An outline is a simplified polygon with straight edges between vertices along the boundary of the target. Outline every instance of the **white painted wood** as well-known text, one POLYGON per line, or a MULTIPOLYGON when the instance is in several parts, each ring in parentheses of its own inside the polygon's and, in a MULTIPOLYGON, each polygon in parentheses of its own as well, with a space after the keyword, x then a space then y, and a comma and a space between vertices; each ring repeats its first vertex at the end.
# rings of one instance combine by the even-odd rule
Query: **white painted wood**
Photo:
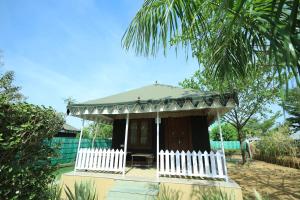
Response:
POLYGON ((89 166, 87 165, 89 158, 89 150, 87 147, 85 150, 85 159, 83 161, 83 168, 85 169, 89 166))
POLYGON ((224 164, 223 169, 224 169, 225 179, 227 183, 228 181, 227 170, 226 161, 225 154, 224 145, 222 131, 220 119, 220 115, 218 110, 217 109, 217 114, 218 124, 219 128, 220 136, 222 151, 222 156, 224 160, 225 161, 221 163, 224 164))
POLYGON ((167 149, 165 153, 166 167, 165 172, 166 174, 170 174, 170 168, 169 165, 170 167, 169 162, 169 152, 167 149))
POLYGON ((194 176, 201 177, 224 178, 224 180, 227 176, 224 171, 224 167, 225 163, 224 155, 219 152, 215 153, 212 151, 209 153, 205 151, 203 154, 200 150, 197 154, 194 150, 192 153, 189 151, 185 152, 183 151, 179 152, 178 150, 174 153, 173 149, 169 152, 168 150, 164 151, 162 149, 159 153, 160 164, 159 173, 161 175, 194 176))
POLYGON ((177 150, 175 154, 176 164, 176 173, 177 175, 181 174, 180 159, 180 154, 178 150, 177 150))
POLYGON ((123 170, 123 166, 124 154, 123 150, 117 150, 111 149, 113 150, 107 149, 109 150, 103 149, 89 149, 83 148, 85 149, 80 149, 76 169, 89 170, 111 171, 122 172, 123 170))
POLYGON ((114 167, 114 160, 115 152, 113 148, 111 151, 110 161, 109 166, 110 171, 113 171, 114 167))
POLYGON ((88 169, 90 169, 91 171, 92 168, 94 156, 94 149, 90 149, 90 156, 88 165, 88 169))
POLYGON ((83 149, 80 149, 78 155, 78 157, 76 161, 76 167, 75 172, 77 169, 81 169, 81 165, 83 152, 82 153, 83 149))
POLYGON ((186 155, 184 151, 182 151, 181 154, 181 161, 182 167, 181 165, 182 169, 182 173, 180 174, 185 175, 187 175, 186 170, 186 155))
POLYGON ((204 153, 204 160, 205 164, 204 162, 205 170, 205 174, 209 176, 210 176, 211 172, 210 173, 209 161, 208 154, 206 150, 204 153))
POLYGON ((200 176, 204 176, 203 160, 203 156, 201 155, 203 155, 201 151, 198 151, 198 155, 196 156, 198 156, 199 170, 199 174, 200 176))
POLYGON ((119 170, 123 170, 123 165, 124 153, 122 149, 121 148, 119 155, 119 170))
POLYGON ((174 155, 174 151, 171 151, 170 153, 170 157, 171 171, 171 175, 176 175, 175 170, 175 162, 174 155))
MULTIPOLYGON (((161 150, 158 155, 158 159, 160 163, 158 171, 160 175, 192 176, 201 177, 223 178, 226 179, 227 175, 224 169, 225 163, 225 158, 223 154, 219 151, 215 153, 212 150, 210 153, 204 152, 203 154, 200 150, 197 154, 194 150, 192 153, 189 151, 185 152, 183 151, 179 152, 178 149, 175 153, 173 150, 169 151, 167 150, 165 151, 161 150)), ((123 162, 125 158, 125 153, 123 150, 105 149, 99 149, 81 148, 78 153, 78 158, 75 166, 76 170, 94 170, 107 171, 124 172, 124 167, 123 162)))
POLYGON ((165 173, 164 164, 164 152, 162 149, 159 154, 160 158, 160 174, 164 174, 165 173))
POLYGON ((129 114, 128 112, 126 116, 126 120, 125 135, 124 147, 124 151, 123 166, 123 176, 125 176, 126 163, 127 147, 128 137, 129 121, 129 114))
POLYGON ((210 163, 211 167, 209 168, 211 168, 212 176, 215 177, 217 176, 216 167, 215 159, 215 155, 213 151, 211 151, 210 154, 209 158, 210 156, 210 163))
POLYGON ((156 134, 157 141, 157 145, 156 143, 157 149, 156 148, 157 152, 157 158, 156 156, 157 160, 156 158, 157 170, 157 182, 159 178, 159 125, 160 123, 159 112, 157 112, 156 122, 157 126, 157 136, 156 134))
POLYGON ((218 150, 216 154, 217 164, 217 168, 218 174, 219 176, 223 176, 224 175, 223 170, 221 154, 220 154, 218 150))
POLYGON ((87 155, 87 150, 85 147, 83 150, 83 156, 80 169, 85 169, 85 162, 87 155))
POLYGON ((111 153, 111 151, 109 148, 106 155, 105 168, 105 170, 109 170, 109 165, 111 153))
POLYGON ((104 149, 103 152, 102 157, 101 170, 104 170, 105 168, 105 164, 107 153, 106 149, 104 149))
POLYGON ((192 153, 193 170, 193 175, 198 176, 199 175, 198 168, 197 158, 197 154, 194 150, 192 153))
POLYGON ((100 170, 101 169, 102 157, 102 149, 99 149, 98 153, 98 157, 97 168, 95 169, 100 170))
POLYGON ((191 155, 190 151, 187 151, 186 158, 187 156, 187 175, 190 176, 192 175, 192 166, 191 159, 191 155))
POLYGON ((114 164, 114 166, 113 171, 117 171, 118 167, 118 163, 119 155, 120 154, 118 148, 115 153, 114 164))
POLYGON ((94 159, 92 165, 92 169, 95 170, 96 170, 97 166, 98 153, 98 149, 95 149, 94 152, 94 159))

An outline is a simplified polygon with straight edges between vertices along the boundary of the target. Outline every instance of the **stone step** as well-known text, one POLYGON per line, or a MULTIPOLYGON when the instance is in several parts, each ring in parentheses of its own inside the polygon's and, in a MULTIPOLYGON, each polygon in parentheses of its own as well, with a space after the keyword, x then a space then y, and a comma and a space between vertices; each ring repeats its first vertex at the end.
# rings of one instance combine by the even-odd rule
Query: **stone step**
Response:
POLYGON ((136 181, 118 180, 113 187, 108 193, 107 199, 110 200, 124 199, 137 200, 149 200, 156 199, 159 189, 159 185, 158 183, 148 182, 136 181))

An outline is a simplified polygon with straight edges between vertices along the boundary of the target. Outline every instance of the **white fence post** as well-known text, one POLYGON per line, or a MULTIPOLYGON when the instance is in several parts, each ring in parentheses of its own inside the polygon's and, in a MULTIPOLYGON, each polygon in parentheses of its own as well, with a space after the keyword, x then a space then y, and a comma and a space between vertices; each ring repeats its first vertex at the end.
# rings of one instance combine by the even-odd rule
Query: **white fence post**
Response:
MULTIPOLYGON (((158 171, 160 175, 173 175, 194 176, 201 177, 224 178, 224 180, 227 176, 225 169, 225 158, 223 154, 218 151, 215 154, 212 150, 209 154, 206 150, 203 154, 200 150, 198 153, 194 151, 192 152, 189 151, 185 152, 183 151, 179 152, 178 149, 175 153, 172 149, 170 152, 167 149, 166 151, 160 150, 158 155, 158 159, 160 163, 158 171)), ((81 148, 78 153, 78 158, 76 164, 76 169, 81 170, 89 170, 106 171, 123 172, 124 168, 123 162, 125 158, 125 152, 121 149, 122 150, 106 149, 99 149, 81 148)))
POLYGON ((222 178, 226 178, 226 174, 224 170, 225 161, 224 159, 224 155, 219 152, 214 153, 212 150, 209 154, 206 150, 203 154, 200 150, 198 153, 194 151, 192 153, 189 151, 185 152, 183 151, 179 152, 178 150, 174 153, 173 149, 169 152, 168 150, 164 151, 162 149, 159 153, 160 165, 159 173, 162 175, 173 175, 194 176, 201 177, 222 178))
POLYGON ((164 151, 162 149, 159 154, 160 158, 160 168, 159 173, 161 174, 165 174, 164 161, 164 157, 165 159, 164 155, 164 151))

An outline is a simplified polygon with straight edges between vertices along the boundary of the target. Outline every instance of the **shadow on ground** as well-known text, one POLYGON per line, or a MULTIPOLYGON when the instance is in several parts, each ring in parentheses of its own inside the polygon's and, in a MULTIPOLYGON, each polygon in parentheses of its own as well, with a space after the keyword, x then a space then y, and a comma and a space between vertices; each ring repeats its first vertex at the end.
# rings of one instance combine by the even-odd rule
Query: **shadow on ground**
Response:
POLYGON ((267 163, 262 161, 253 161, 243 166, 237 162, 228 162, 228 167, 229 177, 237 182, 242 188, 244 198, 249 199, 253 199, 254 189, 266 197, 273 200, 290 199, 300 199, 300 170, 267 163))

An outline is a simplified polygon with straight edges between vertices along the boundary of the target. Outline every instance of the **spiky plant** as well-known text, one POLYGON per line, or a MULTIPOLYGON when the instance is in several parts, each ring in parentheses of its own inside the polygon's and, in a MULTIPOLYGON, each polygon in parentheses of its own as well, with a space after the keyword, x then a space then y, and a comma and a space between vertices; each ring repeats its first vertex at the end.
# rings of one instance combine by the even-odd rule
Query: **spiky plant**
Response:
POLYGON ((96 188, 89 182, 80 182, 79 184, 76 182, 75 181, 74 188, 74 192, 72 192, 70 188, 67 185, 65 190, 67 197, 68 200, 95 200, 97 199, 96 188))

